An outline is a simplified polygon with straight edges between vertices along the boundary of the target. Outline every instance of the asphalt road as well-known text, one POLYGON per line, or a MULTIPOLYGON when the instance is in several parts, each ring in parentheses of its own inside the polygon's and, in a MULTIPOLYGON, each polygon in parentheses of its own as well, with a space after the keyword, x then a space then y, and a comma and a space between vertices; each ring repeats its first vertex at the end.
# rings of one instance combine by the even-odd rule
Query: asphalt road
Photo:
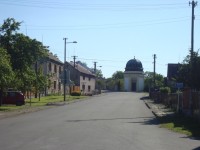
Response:
POLYGON ((0 120, 0 149, 3 150, 200 150, 200 141, 188 138, 184 135, 172 132, 166 129, 160 128, 157 124, 158 122, 151 112, 140 98, 145 94, 140 93, 120 93, 109 93, 93 97, 83 101, 40 111, 17 116, 0 120))

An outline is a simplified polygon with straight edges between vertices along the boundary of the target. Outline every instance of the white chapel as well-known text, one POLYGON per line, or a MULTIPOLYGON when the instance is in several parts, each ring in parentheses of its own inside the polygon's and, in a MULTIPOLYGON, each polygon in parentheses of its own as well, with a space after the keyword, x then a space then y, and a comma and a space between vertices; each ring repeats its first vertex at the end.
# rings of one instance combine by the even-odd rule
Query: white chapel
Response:
POLYGON ((140 60, 135 59, 135 56, 134 59, 132 59, 127 62, 124 74, 124 85, 125 91, 129 92, 133 91, 134 92, 139 92, 143 91, 144 87, 144 75, 143 68, 142 64, 140 60))

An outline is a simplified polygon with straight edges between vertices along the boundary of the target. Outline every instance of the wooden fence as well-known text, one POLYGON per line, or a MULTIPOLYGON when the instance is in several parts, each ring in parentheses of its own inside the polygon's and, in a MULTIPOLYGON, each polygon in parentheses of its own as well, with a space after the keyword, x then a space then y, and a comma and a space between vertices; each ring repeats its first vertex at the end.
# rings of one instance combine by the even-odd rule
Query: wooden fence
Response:
POLYGON ((200 92, 192 91, 189 89, 184 89, 183 91, 179 93, 175 93, 169 94, 157 92, 152 92, 151 91, 150 96, 155 102, 156 103, 162 103, 166 105, 168 107, 170 107, 175 110, 179 112, 181 112, 185 114, 186 115, 191 116, 198 119, 200 122, 200 92))

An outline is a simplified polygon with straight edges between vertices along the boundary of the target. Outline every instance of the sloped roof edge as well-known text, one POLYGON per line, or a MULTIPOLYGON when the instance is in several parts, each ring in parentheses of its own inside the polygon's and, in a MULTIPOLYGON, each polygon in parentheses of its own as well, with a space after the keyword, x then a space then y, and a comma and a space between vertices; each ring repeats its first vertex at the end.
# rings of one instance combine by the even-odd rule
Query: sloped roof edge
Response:
MULTIPOLYGON (((89 70, 81 65, 76 63, 75 65, 75 69, 79 71, 81 73, 95 77, 95 74, 94 74, 89 70)), ((66 62, 73 67, 74 67, 74 63, 72 62, 66 62)))

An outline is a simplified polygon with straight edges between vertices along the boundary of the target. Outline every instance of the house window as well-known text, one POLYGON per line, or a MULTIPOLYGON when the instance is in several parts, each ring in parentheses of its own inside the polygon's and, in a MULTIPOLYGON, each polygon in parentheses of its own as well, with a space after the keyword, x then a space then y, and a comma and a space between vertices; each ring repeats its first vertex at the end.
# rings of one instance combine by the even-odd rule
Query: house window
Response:
POLYGON ((85 76, 83 76, 83 80, 85 80, 85 76))
POLYGON ((51 63, 49 63, 49 71, 51 71, 51 63))
POLYGON ((90 81, 91 79, 89 76, 88 80, 90 81))
POLYGON ((90 84, 89 86, 88 84, 88 92, 90 92, 91 88, 90 84))
POLYGON ((59 72, 61 75, 61 66, 59 66, 59 72))
POLYGON ((82 85, 82 90, 85 91, 85 85, 82 85))
POLYGON ((57 67, 58 66, 54 65, 54 72, 57 73, 57 67))
POLYGON ((56 89, 56 81, 54 81, 54 89, 56 89))
POLYGON ((50 90, 50 88, 52 84, 50 79, 48 82, 48 87, 50 90))
POLYGON ((59 82, 59 87, 58 87, 60 91, 61 89, 61 82, 59 82))

